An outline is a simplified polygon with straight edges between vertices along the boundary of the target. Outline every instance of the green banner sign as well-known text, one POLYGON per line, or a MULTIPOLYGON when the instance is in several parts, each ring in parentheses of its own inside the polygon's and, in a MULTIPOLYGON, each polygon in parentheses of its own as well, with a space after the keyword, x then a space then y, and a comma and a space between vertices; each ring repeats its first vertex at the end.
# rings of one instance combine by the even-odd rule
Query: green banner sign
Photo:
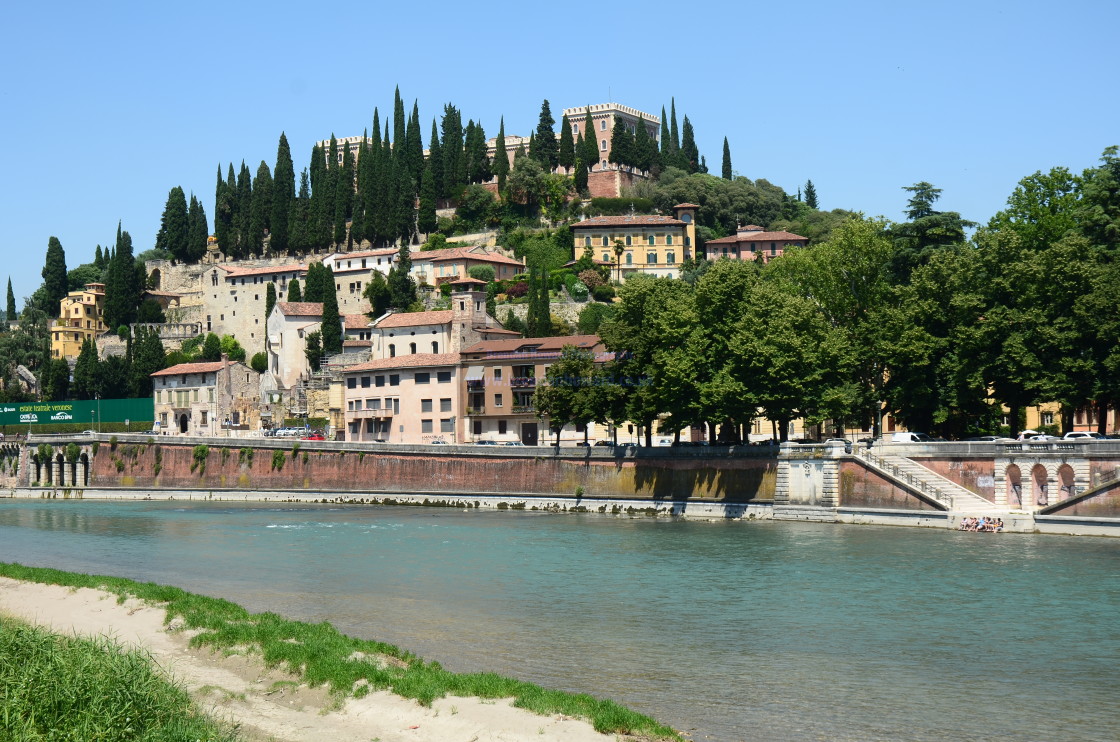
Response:
POLYGON ((137 399, 118 399, 57 402, 0 403, 0 425, 12 426, 72 424, 93 427, 100 423, 151 422, 154 418, 154 404, 151 398, 137 399))

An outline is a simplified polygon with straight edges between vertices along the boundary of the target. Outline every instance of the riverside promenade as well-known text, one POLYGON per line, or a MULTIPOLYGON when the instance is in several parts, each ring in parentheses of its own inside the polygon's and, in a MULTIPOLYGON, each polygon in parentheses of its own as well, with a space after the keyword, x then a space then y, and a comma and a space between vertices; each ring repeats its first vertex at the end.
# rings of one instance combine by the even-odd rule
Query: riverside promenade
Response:
POLYGON ((87 434, 68 436, 34 436, 30 441, 0 445, 0 494, 14 497, 195 499, 377 503, 716 518, 800 520, 956 528, 964 517, 1001 517, 1008 531, 1120 536, 1120 441, 1099 442, 874 444, 846 450, 843 444, 674 448, 415 446, 347 442, 87 434))

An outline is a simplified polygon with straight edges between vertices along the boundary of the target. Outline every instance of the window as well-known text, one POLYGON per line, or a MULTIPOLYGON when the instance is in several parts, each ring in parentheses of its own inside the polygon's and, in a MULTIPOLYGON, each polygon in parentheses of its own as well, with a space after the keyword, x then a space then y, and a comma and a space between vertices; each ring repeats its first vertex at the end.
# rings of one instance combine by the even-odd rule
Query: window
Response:
POLYGON ((603 253, 602 258, 603 262, 610 262, 610 257, 608 253, 603 253))
POLYGON ((589 236, 585 236, 584 241, 584 246, 586 247, 590 247, 591 245, 591 237, 589 236))
POLYGON ((687 224, 692 221, 692 217, 690 213, 686 213, 681 215, 680 220, 687 224))
POLYGON ((657 253, 652 251, 647 253, 647 264, 657 264, 657 253))
POLYGON ((482 434, 482 421, 477 419, 472 421, 472 434, 477 436, 482 434))
POLYGON ((1041 424, 1048 426, 1054 424, 1054 416, 1052 412, 1044 412, 1041 417, 1041 424))
POLYGON ((500 381, 503 376, 503 372, 501 368, 495 368, 493 372, 493 377, 495 381, 500 381))
POLYGON ((379 410, 381 407, 381 398, 370 398, 366 400, 366 409, 372 409, 379 410))
POLYGON ((647 238, 647 244, 652 247, 655 243, 655 236, 650 234, 647 238))
POLYGON ((775 256, 776 252, 776 243, 772 241, 770 248, 770 254, 775 256))
POLYGON ((432 347, 432 353, 434 354, 438 354, 439 350, 438 349, 439 345, 437 341, 432 341, 431 345, 432 347))
POLYGON ((603 247, 607 247, 609 243, 608 242, 608 237, 604 234, 601 239, 601 244, 603 247))
POLYGON ((430 419, 421 419, 421 433, 433 433, 433 421, 430 419))
POLYGON ((371 385, 371 377, 367 376, 363 376, 361 379, 361 388, 369 388, 371 385))
POLYGON ((388 346, 389 352, 389 357, 395 357, 396 353, 395 348, 395 344, 391 344, 388 346))
POLYGON ((391 374, 389 377, 389 386, 399 386, 400 382, 400 378, 399 374, 391 374))
POLYGON ((433 399, 421 399, 421 413, 429 413, 433 411, 433 399))
POLYGON ((670 251, 666 255, 666 263, 670 265, 675 264, 675 253, 670 251))
POLYGON ((673 237, 670 233, 669 235, 666 235, 666 245, 673 245, 673 237))
POLYGON ((686 235, 684 238, 684 245, 685 247, 689 247, 691 246, 691 242, 690 237, 686 235))
POLYGON ((601 120, 600 123, 600 129, 604 131, 606 130, 606 120, 601 120))
POLYGON ((201 417, 200 424, 205 427, 208 423, 208 412, 205 410, 201 410, 201 417))
POLYGON ((375 377, 375 387, 385 387, 385 375, 379 375, 375 377))
POLYGON ((417 350, 416 349, 416 344, 417 343, 413 342, 409 344, 410 352, 410 354, 416 354, 417 350))
POLYGON ((625 259, 625 263, 628 265, 632 265, 633 261, 632 254, 630 253, 626 253, 625 259))
POLYGON ((607 141, 608 140, 605 139, 601 140, 601 150, 606 152, 607 148, 607 141))
POLYGON ((430 384, 430 372, 416 372, 414 375, 414 384, 430 384))
POLYGON ((437 383, 450 383, 451 381, 452 375, 450 371, 438 371, 437 374, 437 383))
POLYGON ((452 412, 452 398, 440 398, 440 412, 452 412))
POLYGON ((503 395, 499 393, 494 395, 494 401, 495 407, 499 407, 503 406, 503 395))
POLYGON ((441 418, 440 423, 440 433, 454 433, 454 426, 453 421, 449 418, 441 418))
POLYGON ((504 435, 507 431, 507 420, 499 420, 498 425, 498 433, 504 435))

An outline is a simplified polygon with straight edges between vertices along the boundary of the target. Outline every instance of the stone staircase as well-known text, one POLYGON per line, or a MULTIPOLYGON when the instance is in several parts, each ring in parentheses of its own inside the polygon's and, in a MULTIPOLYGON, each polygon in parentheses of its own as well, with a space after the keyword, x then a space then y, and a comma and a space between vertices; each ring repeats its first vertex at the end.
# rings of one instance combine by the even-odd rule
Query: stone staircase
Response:
POLYGON ((973 515, 980 515, 1006 511, 1000 507, 960 485, 913 461, 900 453, 894 453, 881 447, 875 450, 860 447, 854 453, 869 468, 917 492, 938 502, 950 511, 973 515))

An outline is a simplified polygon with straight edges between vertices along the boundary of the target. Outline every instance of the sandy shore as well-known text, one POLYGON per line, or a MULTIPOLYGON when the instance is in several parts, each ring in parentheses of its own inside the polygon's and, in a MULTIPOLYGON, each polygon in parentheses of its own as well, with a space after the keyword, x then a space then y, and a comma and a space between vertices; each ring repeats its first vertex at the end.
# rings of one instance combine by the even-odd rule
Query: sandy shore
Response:
POLYGON ((190 692, 202 710, 237 724, 245 740, 287 742, 368 742, 375 739, 385 742, 473 742, 533 740, 537 742, 603 742, 616 736, 596 733, 589 723, 560 716, 541 716, 512 707, 509 700, 490 701, 451 697, 436 700, 429 709, 386 692, 374 692, 359 700, 349 699, 338 707, 324 690, 297 684, 285 673, 267 670, 255 655, 225 655, 188 647, 192 633, 174 625, 164 626, 165 610, 134 599, 118 605, 115 595, 101 591, 24 582, 0 577, 0 613, 48 628, 56 632, 90 636, 108 636, 119 643, 148 651, 159 666, 190 692))

